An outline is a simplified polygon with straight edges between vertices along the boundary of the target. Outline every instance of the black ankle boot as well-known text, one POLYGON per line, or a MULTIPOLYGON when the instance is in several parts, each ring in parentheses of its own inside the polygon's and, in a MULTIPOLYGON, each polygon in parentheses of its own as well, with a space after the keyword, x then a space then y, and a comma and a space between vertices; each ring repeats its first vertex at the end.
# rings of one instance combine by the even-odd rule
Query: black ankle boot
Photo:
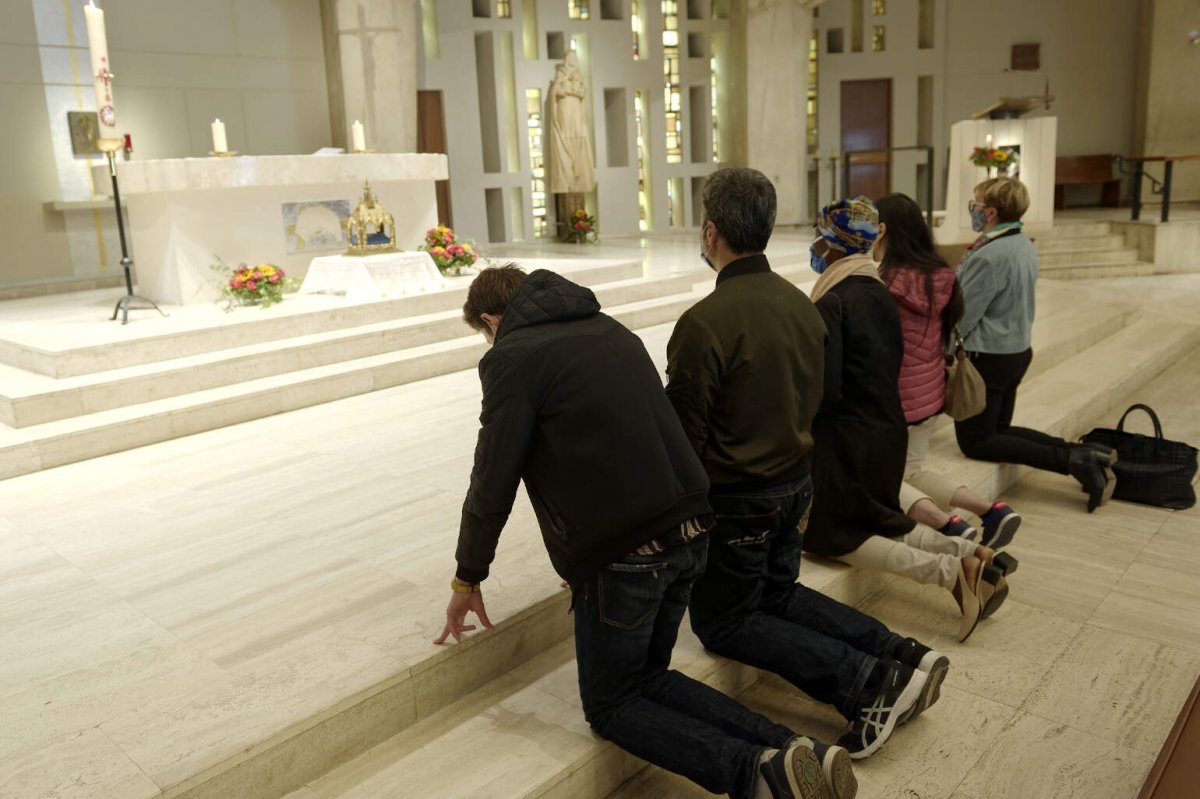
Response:
POLYGON ((1069 474, 1080 482, 1083 489, 1088 495, 1088 513, 1092 512, 1110 498, 1115 483, 1111 471, 1111 454, 1099 450, 1087 445, 1073 445, 1070 450, 1069 474))

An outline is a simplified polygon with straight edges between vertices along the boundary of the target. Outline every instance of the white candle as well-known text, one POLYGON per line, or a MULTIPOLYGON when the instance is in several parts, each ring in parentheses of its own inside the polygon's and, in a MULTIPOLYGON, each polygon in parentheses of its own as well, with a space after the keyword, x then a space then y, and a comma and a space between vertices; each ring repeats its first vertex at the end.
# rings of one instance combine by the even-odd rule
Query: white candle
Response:
POLYGON ((84 8, 99 123, 99 138, 112 139, 119 138, 115 126, 115 113, 112 92, 112 75, 108 56, 104 18, 104 12, 90 0, 89 5, 84 8))
POLYGON ((213 148, 214 152, 222 153, 228 151, 225 127, 224 123, 218 118, 211 125, 213 148))
POLYGON ((986 137, 986 145, 989 150, 992 147, 993 137, 990 133, 986 137))
POLYGON ((352 150, 360 152, 366 150, 365 141, 365 134, 364 127, 360 121, 355 120, 352 126, 352 150))

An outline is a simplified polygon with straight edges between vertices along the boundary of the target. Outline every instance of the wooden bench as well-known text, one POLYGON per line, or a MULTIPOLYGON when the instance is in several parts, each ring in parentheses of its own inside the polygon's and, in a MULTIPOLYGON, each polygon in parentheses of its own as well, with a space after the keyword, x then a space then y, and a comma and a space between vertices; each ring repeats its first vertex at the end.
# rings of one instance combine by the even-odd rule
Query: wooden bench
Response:
POLYGON ((1101 205, 1107 207, 1115 207, 1119 205, 1120 195, 1120 179, 1113 177, 1112 155, 1087 155, 1062 157, 1056 158, 1055 193, 1055 210, 1063 210, 1066 206, 1066 185, 1098 184, 1102 186, 1101 205))

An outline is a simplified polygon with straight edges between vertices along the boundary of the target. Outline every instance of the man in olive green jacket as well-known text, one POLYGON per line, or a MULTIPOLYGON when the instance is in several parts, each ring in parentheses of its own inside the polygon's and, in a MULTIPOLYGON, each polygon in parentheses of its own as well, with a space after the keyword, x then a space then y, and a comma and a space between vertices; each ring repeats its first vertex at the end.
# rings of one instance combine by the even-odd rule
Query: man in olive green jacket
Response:
POLYGON ((712 482, 709 498, 718 520, 711 532, 708 568, 694 586, 689 607, 693 629, 709 650, 778 674, 818 700, 832 704, 855 726, 840 742, 856 759, 874 753, 904 717, 905 721, 933 701, 941 679, 928 679, 927 671, 937 666, 942 677, 948 660, 913 640, 900 637, 877 621, 797 582, 803 537, 814 492, 809 470, 812 420, 822 400, 826 326, 806 294, 772 271, 764 252, 774 226, 776 204, 774 187, 764 175, 752 169, 721 169, 704 186, 700 255, 717 273, 715 290, 681 316, 668 345, 668 395, 712 482))

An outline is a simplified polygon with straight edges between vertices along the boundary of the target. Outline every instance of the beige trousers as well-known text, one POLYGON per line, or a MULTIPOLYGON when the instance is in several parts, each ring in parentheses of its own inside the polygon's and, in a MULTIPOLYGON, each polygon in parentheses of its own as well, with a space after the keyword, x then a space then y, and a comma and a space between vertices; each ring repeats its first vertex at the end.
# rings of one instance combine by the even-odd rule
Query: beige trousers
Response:
POLYGON ((957 583, 960 558, 975 555, 977 544, 960 537, 948 536, 919 523, 913 531, 897 539, 873 536, 868 539, 857 549, 841 557, 842 561, 859 568, 882 571, 907 577, 921 583, 939 585, 952 591, 957 583))
POLYGON ((914 426, 909 427, 907 458, 904 481, 901 487, 899 496, 901 508, 907 513, 920 499, 928 498, 944 510, 950 511, 953 494, 963 485, 943 475, 924 470, 924 462, 928 452, 930 439, 940 415, 936 415, 914 426))

